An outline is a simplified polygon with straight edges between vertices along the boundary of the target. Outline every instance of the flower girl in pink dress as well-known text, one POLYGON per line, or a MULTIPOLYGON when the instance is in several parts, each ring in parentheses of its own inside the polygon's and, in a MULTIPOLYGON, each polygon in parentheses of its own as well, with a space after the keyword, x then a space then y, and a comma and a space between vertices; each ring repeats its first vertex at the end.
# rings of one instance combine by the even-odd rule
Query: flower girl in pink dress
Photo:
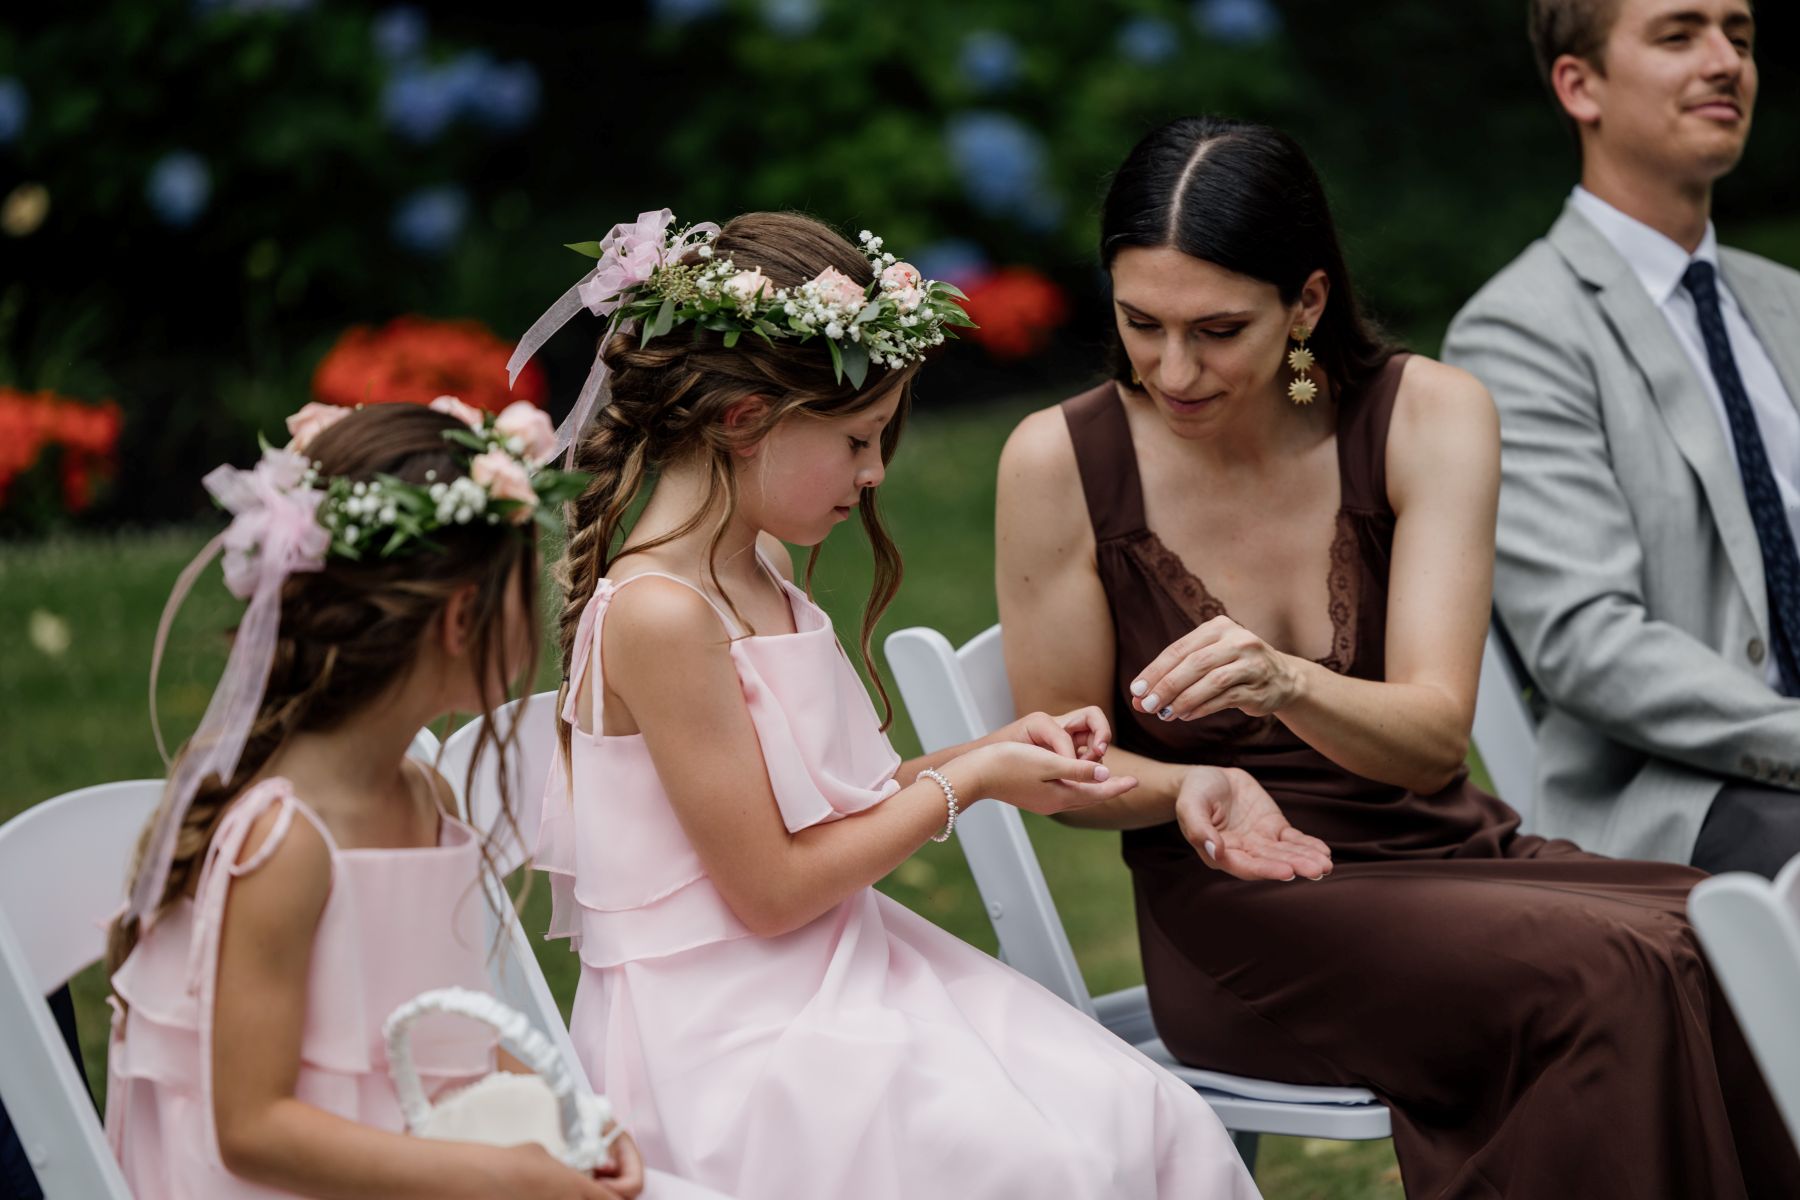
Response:
MULTIPOLYGON (((227 585, 248 604, 225 674, 199 730, 181 751, 161 807, 146 831, 125 911, 113 926, 109 959, 116 998, 105 1125, 127 1181, 139 1200, 237 1200, 254 1196, 614 1199, 638 1194, 642 1168, 629 1140, 597 1178, 569 1169, 536 1145, 505 1148, 404 1137, 401 1110, 387 1072, 382 1021, 400 1003, 437 986, 487 989, 480 836, 454 816, 454 799, 440 775, 405 758, 421 725, 451 710, 487 713, 535 664, 538 557, 531 522, 539 501, 560 499, 569 477, 539 470, 554 437, 546 419, 520 405, 493 421, 450 399, 432 406, 388 405, 353 411, 310 405, 289 422, 296 441, 245 472, 222 466, 205 483, 235 519, 179 581, 157 640, 199 571, 222 544, 227 585)), ((468 1081, 495 1068, 494 1036, 472 1023, 448 1022, 416 1031, 413 1055, 428 1086, 468 1081)))
POLYGON ((952 288, 923 279, 865 232, 861 251, 810 218, 768 213, 675 230, 667 212, 649 213, 589 248, 601 262, 520 344, 523 358, 582 301, 613 322, 567 432, 592 483, 575 505, 565 560, 563 732, 568 774, 551 778, 537 850, 558 902, 553 933, 570 935, 583 965, 571 1029, 589 1075, 630 1118, 648 1162, 749 1200, 1252 1197, 1256 1190, 1214 1114, 1185 1086, 1049 992, 876 892, 872 886, 927 841, 952 835, 958 810, 983 798, 1045 813, 1118 795, 1134 785, 1097 763, 1110 731, 1099 709, 1026 717, 982 742, 902 764, 825 614, 793 581, 783 542, 817 548, 836 525, 858 514, 874 548, 875 582, 859 638, 866 667, 870 632, 900 579, 900 561, 878 518, 874 493, 898 441, 918 358, 963 319, 952 288))

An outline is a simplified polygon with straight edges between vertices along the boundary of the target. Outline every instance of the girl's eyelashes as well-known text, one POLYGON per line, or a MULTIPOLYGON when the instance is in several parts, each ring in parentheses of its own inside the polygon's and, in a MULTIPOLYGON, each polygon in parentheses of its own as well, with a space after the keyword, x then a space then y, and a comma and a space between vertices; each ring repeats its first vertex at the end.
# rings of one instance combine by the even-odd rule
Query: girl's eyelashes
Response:
POLYGON ((851 437, 849 440, 850 445, 854 452, 860 452, 869 448, 872 443, 868 440, 851 437))
POLYGON ((1158 327, 1155 324, 1127 318, 1126 323, 1127 327, 1134 330, 1143 331, 1149 331, 1158 327))

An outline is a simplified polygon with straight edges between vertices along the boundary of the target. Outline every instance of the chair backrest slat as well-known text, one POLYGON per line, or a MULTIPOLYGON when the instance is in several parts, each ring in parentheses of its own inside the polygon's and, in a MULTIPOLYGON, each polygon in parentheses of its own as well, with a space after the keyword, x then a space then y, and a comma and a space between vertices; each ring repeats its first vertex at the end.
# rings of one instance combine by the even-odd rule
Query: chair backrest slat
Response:
MULTIPOLYGON (((1020 815, 1012 806, 992 802, 973 807, 958 820, 957 835, 1007 963, 1092 1016, 1094 1006, 1020 815)), ((884 650, 923 749, 930 752, 976 739, 1012 719, 1014 713, 996 626, 969 642, 960 656, 938 631, 922 628, 900 630, 887 639, 884 650)))
POLYGON ((1798 855, 1779 872, 1774 882, 1743 872, 1726 873, 1700 882, 1690 896, 1689 911, 1697 933, 1794 1141, 1800 1145, 1800 1037, 1793 1014, 1800 995, 1800 859, 1798 855))

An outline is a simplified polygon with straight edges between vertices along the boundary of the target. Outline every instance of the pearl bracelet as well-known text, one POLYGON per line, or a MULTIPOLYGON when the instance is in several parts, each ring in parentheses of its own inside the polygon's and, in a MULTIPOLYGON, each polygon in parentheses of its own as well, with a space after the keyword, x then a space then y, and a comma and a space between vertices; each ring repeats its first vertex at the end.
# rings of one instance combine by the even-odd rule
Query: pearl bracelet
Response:
POLYGON ((932 841, 941 843, 949 839, 954 830, 959 810, 959 802, 954 788, 944 775, 933 769, 927 769, 919 773, 921 778, 929 778, 936 782, 944 793, 947 805, 947 821, 943 830, 931 836, 932 841))

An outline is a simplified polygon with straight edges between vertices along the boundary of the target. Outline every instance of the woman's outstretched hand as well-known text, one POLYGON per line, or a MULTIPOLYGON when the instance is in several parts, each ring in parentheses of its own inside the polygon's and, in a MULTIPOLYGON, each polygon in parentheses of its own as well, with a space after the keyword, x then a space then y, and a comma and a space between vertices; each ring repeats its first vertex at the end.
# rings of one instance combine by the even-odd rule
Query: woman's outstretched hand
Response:
POLYGON ((1171 644, 1138 674, 1131 687, 1134 704, 1145 712, 1171 720, 1191 720, 1234 707, 1252 716, 1265 716, 1279 711, 1294 701, 1301 683, 1293 660, 1226 616, 1211 619, 1171 644))
POLYGON ((1325 843, 1294 828, 1260 784, 1242 769, 1201 766, 1188 771, 1177 798, 1176 817, 1183 834, 1208 865, 1241 879, 1291 880, 1295 878, 1320 879, 1332 871, 1331 851, 1325 843))

